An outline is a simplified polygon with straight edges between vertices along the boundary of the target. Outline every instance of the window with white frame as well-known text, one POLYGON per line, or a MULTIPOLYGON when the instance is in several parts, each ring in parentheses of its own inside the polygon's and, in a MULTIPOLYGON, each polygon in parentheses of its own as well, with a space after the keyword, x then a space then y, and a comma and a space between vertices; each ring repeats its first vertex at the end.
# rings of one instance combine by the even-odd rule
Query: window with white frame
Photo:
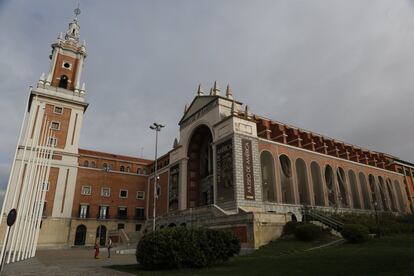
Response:
POLYGON ((57 138, 53 137, 49 137, 48 140, 48 146, 56 146, 57 144, 57 138))
POLYGON ((99 218, 102 219, 107 219, 108 217, 108 206, 105 206, 103 205, 99 207, 99 218))
POLYGON ((54 113, 57 114, 63 114, 63 107, 55 106, 54 107, 54 113))
POLYGON ((79 218, 87 218, 88 216, 88 214, 89 206, 85 204, 81 204, 80 206, 79 213, 79 218))
POLYGON ((43 191, 48 191, 49 189, 49 181, 46 181, 42 183, 43 185, 42 184, 43 188, 43 191))
POLYGON ((102 187, 101 190, 101 196, 104 197, 109 197, 110 195, 110 188, 106 187, 102 187))
POLYGON ((136 198, 140 200, 144 200, 145 198, 145 191, 137 191, 137 197, 136 198))
POLYGON ((53 121, 50 126, 51 129, 54 130, 59 130, 60 128, 60 123, 55 121, 53 121))
POLYGON ((82 186, 81 193, 83 195, 91 195, 91 186, 82 186))
POLYGON ((124 189, 121 189, 119 195, 120 198, 127 198, 128 196, 128 190, 124 189))

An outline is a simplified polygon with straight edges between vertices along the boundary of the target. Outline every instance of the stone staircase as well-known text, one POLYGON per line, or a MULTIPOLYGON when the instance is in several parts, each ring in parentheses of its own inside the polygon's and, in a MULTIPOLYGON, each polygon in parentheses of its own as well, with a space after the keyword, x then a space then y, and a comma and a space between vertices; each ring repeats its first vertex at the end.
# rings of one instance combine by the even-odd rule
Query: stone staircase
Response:
POLYGON ((342 221, 335 219, 323 213, 316 210, 304 208, 303 211, 303 217, 304 221, 308 221, 312 223, 320 226, 326 228, 330 228, 333 235, 343 238, 340 232, 345 224, 342 221))

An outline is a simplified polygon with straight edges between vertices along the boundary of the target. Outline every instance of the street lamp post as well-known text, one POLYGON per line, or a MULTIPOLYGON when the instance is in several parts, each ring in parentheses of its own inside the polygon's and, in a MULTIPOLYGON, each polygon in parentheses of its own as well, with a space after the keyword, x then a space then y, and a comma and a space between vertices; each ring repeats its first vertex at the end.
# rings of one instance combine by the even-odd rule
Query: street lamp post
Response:
POLYGON ((155 231, 156 210, 156 206, 157 186, 158 175, 157 174, 157 161, 158 141, 158 132, 162 131, 161 130, 161 128, 165 127, 164 125, 157 123, 154 122, 150 127, 150 129, 155 131, 156 135, 155 148, 155 158, 154 177, 154 185, 153 204, 153 231, 155 231))

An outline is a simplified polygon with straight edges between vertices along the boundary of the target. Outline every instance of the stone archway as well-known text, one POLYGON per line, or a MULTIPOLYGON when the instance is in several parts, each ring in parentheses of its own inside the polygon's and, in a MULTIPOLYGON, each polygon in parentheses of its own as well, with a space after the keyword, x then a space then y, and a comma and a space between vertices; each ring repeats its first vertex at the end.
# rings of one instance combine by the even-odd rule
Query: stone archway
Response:
POLYGON ((84 225, 78 225, 76 229, 74 245, 85 245, 86 233, 86 226, 84 225))
POLYGON ((199 125, 194 131, 189 141, 187 153, 188 154, 187 175, 187 207, 192 208, 213 204, 214 202, 213 179, 213 165, 212 142, 212 135, 210 129, 205 125, 199 125))

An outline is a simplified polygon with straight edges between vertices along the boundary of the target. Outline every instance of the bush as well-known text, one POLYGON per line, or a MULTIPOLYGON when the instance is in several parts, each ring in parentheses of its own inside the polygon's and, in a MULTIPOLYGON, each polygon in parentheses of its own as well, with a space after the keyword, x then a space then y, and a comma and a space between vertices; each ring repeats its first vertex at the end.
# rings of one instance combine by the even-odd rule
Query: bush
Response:
POLYGON ((414 215, 410 214, 401 215, 397 215, 390 213, 377 212, 379 213, 377 215, 373 214, 353 214, 349 213, 332 215, 333 217, 342 221, 346 224, 360 224, 368 227, 369 233, 373 233, 381 235, 409 234, 414 234, 414 215))
POLYGON ((299 224, 298 222, 290 221, 288 222, 287 222, 283 228, 283 235, 290 235, 294 234, 296 228, 299 224))
POLYGON ((230 232, 208 229, 196 229, 180 227, 162 229, 148 234, 141 239, 137 246, 136 259, 145 269, 162 269, 188 267, 193 268, 198 268, 208 266, 220 262, 225 262, 231 257, 239 253, 240 249, 240 241, 234 234, 230 232))
POLYGON ((309 223, 303 223, 303 224, 296 226, 295 231, 294 229, 294 234, 297 239, 303 241, 313 241, 321 237, 322 233, 322 228, 316 225, 309 223))
POLYGON ((350 243, 361 243, 367 241, 369 237, 369 231, 367 227, 363 225, 359 224, 345 224, 341 232, 341 235, 350 243))

